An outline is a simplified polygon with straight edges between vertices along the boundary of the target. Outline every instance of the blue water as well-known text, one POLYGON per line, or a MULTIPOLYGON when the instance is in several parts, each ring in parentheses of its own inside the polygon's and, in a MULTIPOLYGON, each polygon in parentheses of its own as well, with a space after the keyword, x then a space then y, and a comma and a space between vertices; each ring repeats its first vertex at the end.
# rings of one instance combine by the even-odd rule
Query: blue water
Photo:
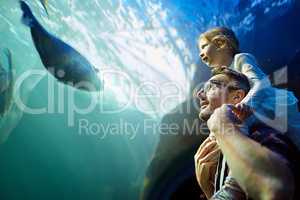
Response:
POLYGON ((198 34, 210 27, 221 25, 229 26, 237 33, 243 50, 255 54, 259 61, 264 64, 266 73, 271 73, 296 59, 300 49, 299 2, 295 0, 257 0, 253 1, 241 0, 231 0, 227 1, 215 0, 206 1, 202 0, 89 0, 85 1, 73 0, 60 1, 56 0, 48 0, 49 17, 38 0, 27 1, 36 17, 46 29, 72 46, 88 59, 100 72, 99 77, 104 81, 104 90, 97 94, 82 92, 60 83, 46 72, 36 51, 28 28, 21 23, 21 11, 17 0, 0 1, 0 48, 9 48, 12 53, 16 81, 20 83, 14 94, 14 104, 0 120, 0 199, 138 199, 144 183, 144 177, 160 137, 156 130, 159 123, 163 116, 181 103, 190 98, 194 85, 207 79, 209 75, 208 69, 199 61, 196 43, 198 34), (86 112, 82 111, 94 101, 94 107, 86 112), (27 108, 42 109, 37 113, 30 112, 27 108))

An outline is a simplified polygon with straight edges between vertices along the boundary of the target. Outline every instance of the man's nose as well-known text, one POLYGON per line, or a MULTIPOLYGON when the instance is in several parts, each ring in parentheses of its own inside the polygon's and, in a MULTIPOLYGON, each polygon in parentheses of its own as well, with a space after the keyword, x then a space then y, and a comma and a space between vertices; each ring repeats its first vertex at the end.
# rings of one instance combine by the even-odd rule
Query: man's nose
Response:
POLYGON ((206 95, 204 89, 202 88, 196 92, 196 97, 203 101, 204 100, 206 99, 206 95))

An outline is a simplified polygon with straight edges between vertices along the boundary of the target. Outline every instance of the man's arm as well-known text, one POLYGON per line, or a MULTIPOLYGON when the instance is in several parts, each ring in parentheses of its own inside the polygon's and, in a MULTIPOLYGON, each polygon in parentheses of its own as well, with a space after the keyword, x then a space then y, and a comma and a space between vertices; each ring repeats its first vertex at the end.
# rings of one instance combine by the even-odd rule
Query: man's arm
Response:
POLYGON ((286 159, 244 135, 234 123, 232 119, 232 114, 228 105, 223 105, 223 106, 215 110, 213 114, 208 121, 209 130, 214 133, 220 148, 227 161, 229 167, 233 176, 250 197, 257 199, 291 199, 293 195, 294 184, 292 174, 286 159))

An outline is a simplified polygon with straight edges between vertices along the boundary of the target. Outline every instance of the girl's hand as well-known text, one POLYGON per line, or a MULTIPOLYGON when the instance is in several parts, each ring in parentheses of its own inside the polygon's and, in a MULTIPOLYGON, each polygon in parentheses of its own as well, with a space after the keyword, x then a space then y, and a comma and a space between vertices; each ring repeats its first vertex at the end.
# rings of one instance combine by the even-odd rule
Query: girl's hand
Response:
POLYGON ((232 107, 233 114, 234 113, 238 119, 242 122, 253 113, 253 111, 251 107, 243 103, 239 103, 232 107))

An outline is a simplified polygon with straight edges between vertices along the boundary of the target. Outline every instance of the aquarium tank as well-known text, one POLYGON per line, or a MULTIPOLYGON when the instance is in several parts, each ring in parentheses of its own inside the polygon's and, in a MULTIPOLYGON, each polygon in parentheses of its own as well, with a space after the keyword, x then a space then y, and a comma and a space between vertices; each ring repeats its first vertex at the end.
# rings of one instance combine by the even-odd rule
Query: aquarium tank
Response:
POLYGON ((45 68, 37 50, 28 26, 21 21, 22 11, 18 0, 1 0, 0 5, 0 66, 6 71, 11 70, 12 90, 1 94, 1 106, 5 110, 0 117, 0 199, 9 200, 32 199, 89 199, 93 200, 180 199, 193 199, 204 198, 195 178, 193 157, 198 147, 208 134, 204 131, 199 131, 192 129, 200 125, 190 126, 192 134, 183 134, 182 125, 184 121, 198 119, 199 106, 193 97, 193 91, 211 76, 209 68, 200 60, 197 43, 199 34, 211 27, 224 26, 233 29, 239 38, 242 51, 254 54, 274 84, 280 87, 290 89, 300 98, 300 89, 298 84, 300 59, 300 1, 296 0, 137 0, 47 0, 25 0, 40 23, 46 30, 75 49, 93 65, 101 84, 101 90, 94 92, 79 90, 59 81, 45 68))

